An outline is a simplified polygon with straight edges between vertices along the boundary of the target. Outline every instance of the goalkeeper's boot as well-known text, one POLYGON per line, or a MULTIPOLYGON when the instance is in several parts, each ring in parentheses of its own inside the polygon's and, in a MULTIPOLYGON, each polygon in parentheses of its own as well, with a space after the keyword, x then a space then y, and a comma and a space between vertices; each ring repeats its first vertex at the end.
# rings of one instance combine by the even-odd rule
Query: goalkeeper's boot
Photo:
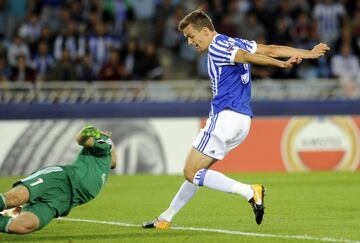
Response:
POLYGON ((161 220, 158 218, 154 219, 153 221, 145 222, 142 224, 142 228, 149 228, 164 229, 168 229, 170 226, 170 222, 163 220, 161 220))
POLYGON ((253 209, 253 211, 255 215, 255 219, 257 224, 260 225, 262 221, 264 213, 264 209, 265 209, 264 205, 265 187, 262 185, 255 184, 250 186, 254 192, 254 195, 249 201, 253 209))

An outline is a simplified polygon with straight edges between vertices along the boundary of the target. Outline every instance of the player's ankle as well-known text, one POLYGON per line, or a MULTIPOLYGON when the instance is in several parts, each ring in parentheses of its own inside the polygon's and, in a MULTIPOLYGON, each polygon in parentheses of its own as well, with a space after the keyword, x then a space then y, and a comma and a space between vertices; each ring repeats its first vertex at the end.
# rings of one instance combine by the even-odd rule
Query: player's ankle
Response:
POLYGON ((158 218, 158 221, 162 221, 171 222, 172 221, 172 217, 168 215, 161 214, 158 218))

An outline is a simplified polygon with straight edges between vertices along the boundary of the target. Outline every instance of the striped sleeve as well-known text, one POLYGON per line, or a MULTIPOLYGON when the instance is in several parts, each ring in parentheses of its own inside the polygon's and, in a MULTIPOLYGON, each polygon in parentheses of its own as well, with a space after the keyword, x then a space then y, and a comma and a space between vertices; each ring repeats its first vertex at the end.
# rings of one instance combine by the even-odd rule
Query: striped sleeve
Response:
POLYGON ((227 41, 219 41, 217 42, 213 42, 209 47, 209 55, 213 61, 217 66, 229 65, 233 65, 235 56, 238 49, 234 44, 226 42, 227 41))
POLYGON ((256 52, 257 48, 257 43, 255 41, 251 41, 243 39, 240 39, 240 40, 245 46, 247 51, 253 54, 256 52))

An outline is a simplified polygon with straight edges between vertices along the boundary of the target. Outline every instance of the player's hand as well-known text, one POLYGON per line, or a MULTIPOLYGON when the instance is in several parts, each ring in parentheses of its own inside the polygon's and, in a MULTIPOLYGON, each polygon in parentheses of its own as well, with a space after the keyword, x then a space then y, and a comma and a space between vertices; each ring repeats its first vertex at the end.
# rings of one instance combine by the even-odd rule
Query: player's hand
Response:
POLYGON ((302 62, 302 58, 298 56, 294 56, 290 58, 285 62, 284 68, 291 68, 295 65, 300 64, 302 62))
POLYGON ((100 138, 101 134, 101 131, 96 128, 92 126, 88 126, 90 125, 86 126, 82 129, 80 134, 82 135, 80 136, 87 137, 93 137, 97 139, 100 138))
POLYGON ((330 48, 327 44, 321 43, 317 44, 319 45, 314 46, 312 50, 311 49, 310 53, 311 51, 310 58, 315 59, 325 55, 326 52, 330 50, 330 48))

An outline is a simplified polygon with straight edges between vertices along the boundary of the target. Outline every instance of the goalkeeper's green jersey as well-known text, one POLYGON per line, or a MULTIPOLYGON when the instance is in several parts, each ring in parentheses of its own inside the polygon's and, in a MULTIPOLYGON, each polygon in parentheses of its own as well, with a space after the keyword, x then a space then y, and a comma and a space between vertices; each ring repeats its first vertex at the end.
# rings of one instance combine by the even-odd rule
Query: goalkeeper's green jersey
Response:
POLYGON ((94 146, 90 148, 83 148, 74 161, 70 165, 60 166, 67 172, 72 189, 72 207, 88 202, 98 194, 105 183, 109 175, 111 166, 111 149, 112 143, 111 139, 104 135, 103 135, 98 139, 94 139, 94 146))

